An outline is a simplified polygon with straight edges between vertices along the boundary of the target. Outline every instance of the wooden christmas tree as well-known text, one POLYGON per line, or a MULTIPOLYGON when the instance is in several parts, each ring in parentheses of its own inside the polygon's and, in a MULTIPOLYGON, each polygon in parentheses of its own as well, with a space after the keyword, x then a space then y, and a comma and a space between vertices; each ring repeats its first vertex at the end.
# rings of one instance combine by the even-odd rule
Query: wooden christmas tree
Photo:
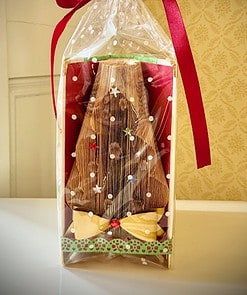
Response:
POLYGON ((168 187, 154 136, 153 125, 155 118, 149 114, 147 92, 144 85, 141 63, 128 60, 117 59, 100 62, 88 105, 76 146, 76 156, 66 187, 66 201, 72 209, 87 211, 109 219, 119 219, 129 215, 141 212, 154 211, 158 208, 164 208, 168 201, 168 187))

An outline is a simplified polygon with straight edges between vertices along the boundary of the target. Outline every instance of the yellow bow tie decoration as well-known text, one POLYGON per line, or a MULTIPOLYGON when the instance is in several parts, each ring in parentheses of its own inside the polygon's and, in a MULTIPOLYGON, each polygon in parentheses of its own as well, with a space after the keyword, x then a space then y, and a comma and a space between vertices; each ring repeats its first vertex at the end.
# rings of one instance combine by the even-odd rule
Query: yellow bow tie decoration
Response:
POLYGON ((71 226, 75 235, 75 239, 84 239, 92 237, 106 231, 108 228, 109 230, 120 227, 132 235, 139 239, 146 241, 153 241, 157 239, 157 236, 161 236, 164 232, 160 226, 158 225, 158 221, 161 219, 164 209, 159 209, 155 212, 140 213, 128 216, 119 220, 115 219, 111 220, 103 218, 94 214, 90 212, 79 211, 73 210, 73 223, 71 226))

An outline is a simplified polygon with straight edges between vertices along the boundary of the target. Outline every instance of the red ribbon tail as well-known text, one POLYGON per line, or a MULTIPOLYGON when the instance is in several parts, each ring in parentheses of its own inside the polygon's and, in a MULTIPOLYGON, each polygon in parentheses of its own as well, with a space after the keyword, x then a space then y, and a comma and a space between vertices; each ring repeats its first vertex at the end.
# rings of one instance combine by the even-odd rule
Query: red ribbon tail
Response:
POLYGON ((172 39, 184 87, 186 95, 190 116, 194 140, 197 163, 197 169, 211 164, 209 139, 205 114, 203 104, 200 87, 197 75, 193 57, 185 27, 183 21, 180 10, 176 0, 163 0, 163 3, 165 10, 172 39))
POLYGON ((55 53, 58 41, 61 35, 66 27, 67 24, 75 12, 89 2, 91 0, 82 0, 77 3, 77 4, 70 12, 66 14, 63 18, 56 26, 53 33, 52 37, 50 53, 50 73, 52 98, 53 106, 55 117, 57 117, 56 102, 55 94, 54 75, 54 67, 55 53))

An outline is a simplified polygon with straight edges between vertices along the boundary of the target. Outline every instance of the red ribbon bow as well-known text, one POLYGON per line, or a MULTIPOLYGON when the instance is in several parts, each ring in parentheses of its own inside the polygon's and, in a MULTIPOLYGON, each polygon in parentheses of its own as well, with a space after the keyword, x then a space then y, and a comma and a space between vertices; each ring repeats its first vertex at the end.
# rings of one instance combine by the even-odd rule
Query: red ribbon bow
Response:
MULTIPOLYGON (((185 91, 189 110, 193 134, 197 161, 197 167, 200 168, 211 164, 210 150, 208 133, 205 114, 203 104, 200 87, 195 66, 194 61, 184 23, 176 0, 162 0, 165 10, 172 39, 185 91)), ((63 8, 72 8, 72 10, 64 16, 62 20, 57 24, 54 30, 51 43, 51 53, 50 57, 51 71, 51 82, 53 105, 55 114, 56 116, 55 90, 54 89, 54 60, 57 43, 67 24, 75 12, 89 2, 91 0, 56 0, 58 5, 63 8)))

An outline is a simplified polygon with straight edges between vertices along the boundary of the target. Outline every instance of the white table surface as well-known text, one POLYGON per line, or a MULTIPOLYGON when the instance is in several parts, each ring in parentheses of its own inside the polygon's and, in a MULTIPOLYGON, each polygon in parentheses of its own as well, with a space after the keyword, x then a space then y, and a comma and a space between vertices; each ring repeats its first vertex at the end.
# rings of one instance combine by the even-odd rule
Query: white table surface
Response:
POLYGON ((1 229, 0 252, 0 295, 48 295, 52 294, 67 295, 79 295, 95 294, 103 295, 114 294, 153 295, 166 294, 233 295, 247 295, 247 213, 227 213, 178 211, 176 215, 176 233, 175 266, 173 270, 165 270, 140 264, 120 263, 117 259, 107 264, 91 263, 65 268, 60 264, 57 231, 57 224, 56 201, 52 199, 0 199, 0 223, 1 229))

